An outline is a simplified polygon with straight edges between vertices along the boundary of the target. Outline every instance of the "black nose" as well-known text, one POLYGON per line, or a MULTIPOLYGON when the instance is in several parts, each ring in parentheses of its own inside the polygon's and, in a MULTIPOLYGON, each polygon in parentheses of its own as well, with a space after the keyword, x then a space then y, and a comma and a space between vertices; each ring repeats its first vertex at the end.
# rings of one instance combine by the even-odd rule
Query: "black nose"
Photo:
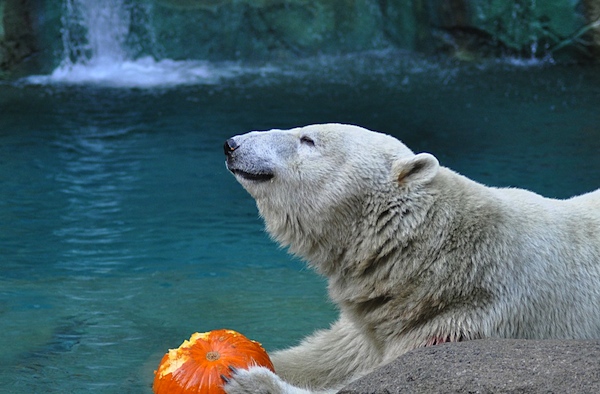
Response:
POLYGON ((224 145, 224 151, 225 155, 229 155, 239 147, 238 143, 232 138, 231 138, 227 140, 226 141, 224 145))

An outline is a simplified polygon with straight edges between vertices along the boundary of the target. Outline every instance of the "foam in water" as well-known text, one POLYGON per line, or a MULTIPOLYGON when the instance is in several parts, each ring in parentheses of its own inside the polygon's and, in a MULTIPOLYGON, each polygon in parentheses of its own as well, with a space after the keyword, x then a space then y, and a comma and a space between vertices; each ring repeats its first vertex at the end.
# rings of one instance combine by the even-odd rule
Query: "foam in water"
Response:
POLYGON ((197 61, 175 61, 167 59, 156 61, 150 56, 137 59, 118 62, 108 60, 85 63, 63 64, 53 71, 49 76, 32 76, 27 78, 28 82, 35 84, 50 84, 54 83, 75 84, 94 84, 115 87, 137 87, 144 88, 193 84, 208 84, 217 83, 221 78, 235 75, 239 68, 232 66, 217 71, 210 63, 197 61))
POLYGON ((198 61, 178 61, 167 59, 157 61, 151 56, 133 57, 127 43, 130 34, 131 8, 122 0, 65 0, 62 35, 64 50, 62 63, 49 75, 37 75, 26 78, 24 82, 35 84, 94 84, 115 87, 139 87, 144 88, 193 84, 215 84, 222 78, 231 77, 243 71, 236 64, 229 64, 216 66, 208 62, 198 61))

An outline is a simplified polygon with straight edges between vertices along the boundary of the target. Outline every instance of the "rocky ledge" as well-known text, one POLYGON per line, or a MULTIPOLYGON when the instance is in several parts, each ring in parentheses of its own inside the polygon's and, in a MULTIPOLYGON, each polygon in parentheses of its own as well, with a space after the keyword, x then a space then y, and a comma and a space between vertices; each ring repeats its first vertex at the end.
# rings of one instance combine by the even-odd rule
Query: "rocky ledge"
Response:
POLYGON ((476 340, 466 342, 446 344, 417 349, 402 356, 393 362, 356 381, 339 392, 343 394, 444 393, 600 393, 600 340, 589 341, 527 340, 476 340))

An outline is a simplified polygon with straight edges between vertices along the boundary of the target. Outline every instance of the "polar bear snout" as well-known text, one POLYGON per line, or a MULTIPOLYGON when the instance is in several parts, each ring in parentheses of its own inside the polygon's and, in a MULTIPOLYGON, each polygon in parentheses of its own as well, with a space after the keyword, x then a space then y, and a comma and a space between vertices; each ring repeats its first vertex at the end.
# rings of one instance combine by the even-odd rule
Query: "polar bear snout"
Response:
POLYGON ((240 144, 234 137, 225 141, 224 146, 224 153, 226 156, 226 165, 229 171, 237 177, 238 181, 244 180, 246 181, 261 182, 270 180, 274 177, 273 168, 269 161, 257 154, 256 150, 251 145, 245 144, 246 148, 242 149, 240 144))

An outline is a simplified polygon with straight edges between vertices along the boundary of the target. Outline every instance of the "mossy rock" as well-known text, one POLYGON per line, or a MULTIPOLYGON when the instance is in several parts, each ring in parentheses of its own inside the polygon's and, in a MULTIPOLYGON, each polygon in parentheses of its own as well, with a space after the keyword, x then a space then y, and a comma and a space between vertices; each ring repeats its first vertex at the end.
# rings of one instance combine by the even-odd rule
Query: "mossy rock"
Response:
POLYGON ((0 70, 9 70, 35 51, 34 43, 35 39, 32 29, 31 23, 29 2, 26 0, 0 0, 0 70))
POLYGON ((544 49, 535 47, 535 45, 541 45, 549 49, 571 36, 582 26, 584 21, 576 10, 577 4, 569 0, 550 0, 542 1, 520 0, 492 0, 492 1, 475 5, 474 12, 473 27, 480 29, 492 35, 495 39, 516 52, 528 52, 544 49))
POLYGON ((175 59, 194 58, 207 59, 266 58, 282 54, 295 55, 311 55, 319 53, 343 53, 353 51, 378 48, 390 45, 381 27, 382 15, 378 3, 368 0, 324 0, 314 1, 300 0, 224 1, 156 0, 152 18, 158 43, 170 43, 164 46, 164 55, 175 59))

